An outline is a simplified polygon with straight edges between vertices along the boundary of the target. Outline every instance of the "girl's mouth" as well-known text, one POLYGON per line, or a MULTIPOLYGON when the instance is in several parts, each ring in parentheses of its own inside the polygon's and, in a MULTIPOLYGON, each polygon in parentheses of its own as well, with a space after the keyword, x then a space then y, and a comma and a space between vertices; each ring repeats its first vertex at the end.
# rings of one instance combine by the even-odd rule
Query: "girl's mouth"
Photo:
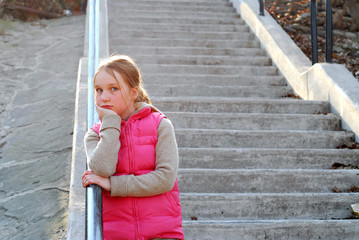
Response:
POLYGON ((100 107, 107 109, 110 109, 114 106, 110 105, 104 105, 100 107))

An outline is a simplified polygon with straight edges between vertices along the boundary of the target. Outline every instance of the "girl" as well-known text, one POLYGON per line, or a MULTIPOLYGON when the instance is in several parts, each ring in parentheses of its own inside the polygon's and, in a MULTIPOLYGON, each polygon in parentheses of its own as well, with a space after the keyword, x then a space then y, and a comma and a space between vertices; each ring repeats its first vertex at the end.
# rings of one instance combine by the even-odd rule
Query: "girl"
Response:
POLYGON ((103 239, 142 239, 183 239, 181 208, 179 197, 179 191, 176 176, 178 165, 178 151, 172 123, 161 112, 152 105, 142 85, 141 75, 134 61, 129 57, 120 55, 110 57, 99 68, 94 77, 94 86, 96 107, 101 123, 95 124, 86 134, 84 141, 88 164, 91 171, 85 171, 82 177, 83 188, 93 183, 103 187, 103 239))

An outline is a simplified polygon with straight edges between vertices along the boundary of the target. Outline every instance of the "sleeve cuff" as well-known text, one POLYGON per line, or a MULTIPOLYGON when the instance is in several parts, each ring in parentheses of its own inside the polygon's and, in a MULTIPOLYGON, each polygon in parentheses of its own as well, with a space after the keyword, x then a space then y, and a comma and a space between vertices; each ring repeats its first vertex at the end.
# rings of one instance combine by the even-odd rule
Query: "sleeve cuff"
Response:
POLYGON ((121 117, 119 115, 115 114, 108 114, 110 115, 105 115, 102 119, 102 123, 101 125, 100 132, 108 128, 113 128, 119 130, 117 131, 121 131, 121 117))

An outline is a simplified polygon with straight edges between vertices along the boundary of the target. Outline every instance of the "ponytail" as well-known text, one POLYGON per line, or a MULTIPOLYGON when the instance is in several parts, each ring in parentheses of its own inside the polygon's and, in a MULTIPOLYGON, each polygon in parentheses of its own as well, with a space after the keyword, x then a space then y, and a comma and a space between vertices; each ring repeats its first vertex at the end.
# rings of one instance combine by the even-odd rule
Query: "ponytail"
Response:
POLYGON ((147 104, 151 104, 150 98, 148 96, 147 92, 144 88, 142 84, 143 83, 141 83, 138 89, 138 95, 136 99, 135 98, 135 103, 144 102, 149 103, 147 104))

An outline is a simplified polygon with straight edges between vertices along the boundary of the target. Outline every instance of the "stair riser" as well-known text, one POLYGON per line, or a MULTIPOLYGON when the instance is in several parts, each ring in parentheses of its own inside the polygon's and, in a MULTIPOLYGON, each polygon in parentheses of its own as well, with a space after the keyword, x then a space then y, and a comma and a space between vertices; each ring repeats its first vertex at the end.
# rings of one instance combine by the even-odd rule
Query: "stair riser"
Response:
POLYGON ((193 75, 185 74, 187 75, 179 74, 152 74, 148 73, 142 75, 145 84, 152 84, 171 85, 176 84, 191 85, 195 87, 200 86, 206 85, 215 86, 261 86, 286 86, 287 84, 284 78, 280 76, 237 76, 223 75, 219 77, 211 75, 193 75), (197 80, 193 81, 194 77, 197 80))
POLYGON ((270 98, 278 98, 287 94, 293 93, 292 89, 288 87, 265 88, 259 87, 236 87, 232 86, 226 87, 204 86, 199 87, 187 86, 175 86, 171 87, 163 85, 162 86, 158 85, 155 86, 151 85, 147 85, 146 88, 150 96, 176 96, 180 97, 189 96, 217 97, 224 97, 222 96, 231 97, 247 97, 270 98))
MULTIPOLYGON (((209 32, 218 33, 222 32, 226 33, 231 32, 239 32, 244 33, 249 32, 249 28, 244 25, 217 25, 195 24, 180 24, 176 25, 172 24, 168 24, 164 22, 158 23, 152 23, 144 22, 140 23, 132 22, 123 22, 120 21, 116 22, 117 28, 120 32, 123 30, 127 31, 133 29, 140 30, 145 32, 158 31, 178 31, 205 32, 209 32)), ((115 33, 111 33, 111 35, 113 34, 115 33)))
POLYGON ((224 75, 222 74, 229 75, 271 75, 277 75, 279 70, 275 67, 269 66, 240 66, 236 67, 226 66, 209 66, 203 65, 199 66, 183 65, 155 65, 145 64, 147 65, 142 65, 141 69, 144 74, 155 73, 171 73, 175 72, 176 74, 181 73, 186 74, 186 73, 199 75, 203 74, 224 75))
POLYGON ((130 16, 123 16, 121 15, 111 19, 109 21, 115 25, 118 24, 122 24, 126 22, 130 24, 135 23, 143 22, 141 23, 165 24, 188 25, 188 24, 199 25, 214 25, 214 28, 216 28, 216 25, 230 26, 237 25, 244 25, 244 20, 237 18, 230 18, 222 19, 207 17, 209 18, 189 18, 185 16, 177 16, 177 15, 170 17, 161 17, 163 18, 154 17, 136 16, 138 17, 130 16))
POLYGON ((185 101, 182 99, 157 98, 153 97, 151 100, 155 106, 165 112, 197 112, 220 113, 286 113, 284 114, 299 113, 312 114, 318 112, 325 113, 329 111, 329 105, 326 103, 315 103, 311 104, 306 102, 292 100, 287 102, 271 101, 268 100, 264 101, 234 101, 236 100, 231 101, 215 100, 211 101, 189 100, 185 101))
POLYGON ((198 56, 185 56, 187 57, 181 56, 162 56, 140 55, 132 55, 133 58, 137 59, 137 65, 154 64, 162 64, 195 65, 208 65, 213 66, 217 65, 236 66, 242 65, 243 66, 253 65, 260 66, 268 66, 272 65, 271 59, 267 57, 250 57, 246 58, 237 56, 238 57, 228 56, 214 56, 210 57, 198 56))
POLYGON ((315 148, 313 149, 324 148, 335 148, 345 143, 350 143, 354 141, 354 134, 346 132, 308 132, 304 131, 300 132, 278 131, 275 132, 271 131, 246 131, 224 130, 213 130, 211 129, 205 130, 187 129, 175 129, 177 142, 179 147, 188 147, 199 148, 203 147, 208 148, 298 148, 302 149, 309 148, 307 149, 315 148))
POLYGON ((359 157, 359 151, 347 149, 340 150, 336 149, 313 149, 309 150, 303 149, 261 149, 257 148, 253 149, 211 149, 179 148, 180 164, 180 168, 188 168, 229 169, 263 169, 267 168, 274 169, 330 169, 335 162, 343 164, 357 166, 359 157))
POLYGON ((157 39, 145 38, 147 39, 131 38, 124 38, 112 38, 112 42, 116 43, 116 45, 123 46, 133 46, 160 47, 181 47, 194 48, 198 47, 205 48, 222 48, 220 49, 227 48, 260 48, 259 42, 255 41, 246 41, 224 40, 219 40, 193 39, 195 40, 187 39, 175 39, 171 38, 167 39, 165 38, 157 39))
MULTIPOLYGON (((120 6, 123 5, 133 6, 138 8, 139 5, 144 6, 148 6, 146 5, 153 6, 166 6, 181 7, 185 6, 194 7, 198 6, 199 7, 232 7, 232 5, 229 1, 225 0, 224 2, 223 0, 217 1, 219 0, 213 1, 181 1, 175 0, 177 1, 145 1, 147 2, 139 1, 129 1, 121 3, 120 2, 120 6)), ((118 2, 117 4, 116 2, 116 6, 119 6, 118 2)), ((114 9, 110 7, 109 10, 114 9)), ((110 6, 111 6, 111 2, 110 1, 110 6)))
POLYGON ((289 239, 293 240, 314 239, 337 240, 350 240, 357 239, 359 235, 358 220, 336 221, 284 221, 253 222, 225 223, 214 223, 202 224, 195 221, 183 223, 184 229, 185 239, 208 240, 216 240, 220 239, 233 240, 243 239, 247 240, 270 239, 281 239, 285 240, 289 239))
POLYGON ((223 194, 219 195, 199 195, 181 194, 182 214, 184 220, 191 220, 194 216, 199 220, 260 220, 289 219, 326 219, 339 218, 343 219, 351 217, 350 209, 350 205, 358 200, 359 194, 259 194, 255 194, 227 195, 223 194))
MULTIPOLYGON (((202 46, 198 47, 199 48, 193 47, 185 47, 181 46, 181 47, 177 46, 171 47, 165 46, 167 47, 161 46, 162 47, 150 46, 145 47, 143 46, 134 46, 126 45, 120 47, 120 54, 124 54, 132 56, 135 55, 139 55, 143 54, 150 55, 181 55, 185 56, 190 55, 205 55, 214 56, 212 55, 221 56, 248 56, 246 55, 255 56, 265 56, 264 50, 257 48, 249 48, 227 49, 222 49, 206 48, 202 46)), ((113 49, 111 50, 118 53, 119 49, 113 49)), ((113 45, 117 42, 111 40, 111 45, 113 45)))
MULTIPOLYGON (((145 38, 147 42, 147 38, 164 39, 180 39, 193 40, 200 39, 223 40, 249 41, 251 40, 254 41, 254 35, 250 33, 240 32, 242 33, 218 33, 196 32, 182 32, 184 31, 170 32, 175 30, 165 32, 161 31, 156 31, 152 30, 150 31, 121 31, 117 34, 113 33, 113 38, 124 39, 129 38, 133 39, 134 38, 145 38)), ((260 45, 255 45, 258 46, 260 45)))
POLYGON ((115 5, 118 7, 131 11, 145 10, 158 11, 165 11, 170 12, 176 10, 184 12, 195 11, 210 12, 215 10, 229 12, 235 12, 235 10, 229 2, 227 1, 207 3, 202 3, 187 1, 189 2, 184 3, 173 1, 162 2, 150 1, 151 2, 145 1, 141 1, 141 8, 138 7, 139 3, 135 1, 136 2, 129 2, 123 1, 115 5))
POLYGON ((225 19, 230 19, 238 17, 238 16, 234 11, 232 12, 197 12, 193 11, 189 12, 174 11, 170 12, 166 11, 159 11, 161 10, 156 11, 136 10, 132 10, 130 11, 122 11, 117 13, 121 15, 121 17, 131 16, 129 17, 131 17, 152 18, 158 18, 158 19, 174 17, 182 17, 190 19, 198 19, 205 18, 220 19, 218 20, 225 19))
POLYGON ((333 193, 333 188, 335 187, 344 192, 352 187, 357 185, 359 180, 358 171, 350 170, 329 170, 325 171, 315 170, 256 170, 212 170, 180 169, 178 172, 178 178, 180 189, 182 193, 255 193, 303 193, 333 193))
MULTIPOLYGON (((197 13, 205 13, 214 12, 217 14, 221 13, 226 14, 231 14, 235 13, 234 8, 229 5, 225 6, 224 4, 219 4, 210 6, 195 4, 191 6, 187 5, 179 4, 174 2, 168 1, 170 2, 164 2, 160 4, 143 2, 140 9, 141 11, 152 12, 162 12, 166 11, 166 12, 175 14, 179 13, 183 13, 183 14, 192 12, 197 13)), ((138 4, 134 3, 123 2, 117 5, 129 12, 139 11, 138 4)))
POLYGON ((340 127, 340 119, 335 116, 307 115, 271 115, 267 116, 263 114, 232 114, 234 115, 226 114, 221 115, 219 114, 212 114, 204 113, 206 114, 188 113, 165 113, 167 117, 171 120, 175 128, 179 129, 182 128, 225 129, 246 130, 317 130, 322 131, 324 130, 329 131, 341 128, 340 127))

